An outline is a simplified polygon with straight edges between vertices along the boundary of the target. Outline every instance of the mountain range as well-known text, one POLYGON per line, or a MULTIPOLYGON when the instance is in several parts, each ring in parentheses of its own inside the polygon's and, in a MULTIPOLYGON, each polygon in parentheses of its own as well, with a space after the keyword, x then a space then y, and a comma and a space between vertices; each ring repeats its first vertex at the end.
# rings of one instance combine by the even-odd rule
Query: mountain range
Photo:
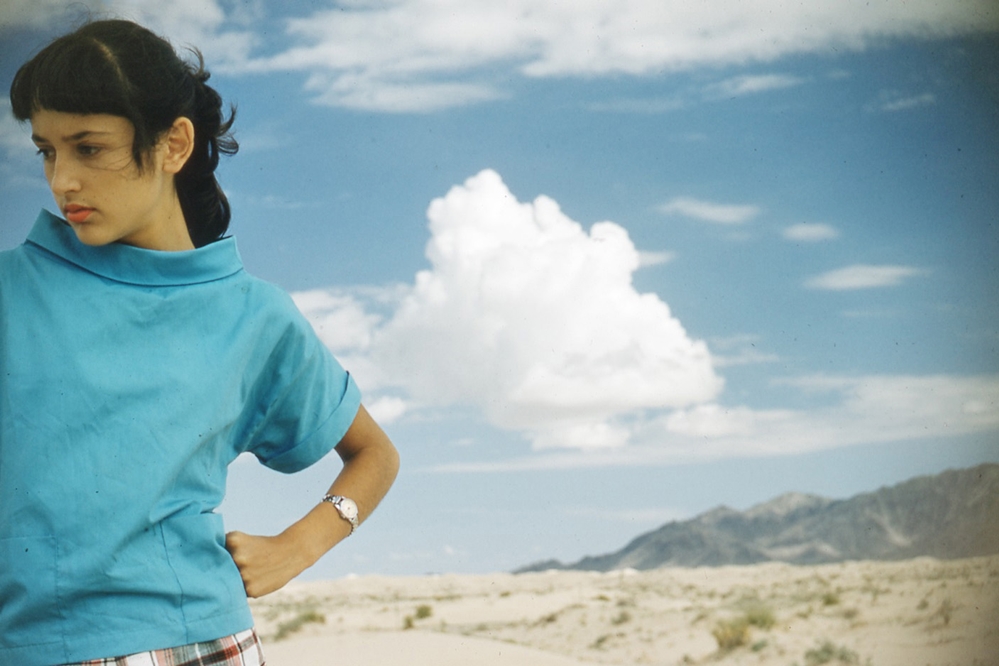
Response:
POLYGON ((688 520, 671 522, 637 537, 617 552, 587 557, 568 565, 552 559, 523 567, 516 573, 554 569, 604 571, 628 568, 643 570, 674 566, 681 567, 743 565, 774 561, 806 565, 855 560, 898 560, 921 556, 952 559, 999 553, 999 464, 983 464, 976 467, 914 478, 899 484, 839 501, 802 493, 788 493, 742 512, 722 506, 688 520))

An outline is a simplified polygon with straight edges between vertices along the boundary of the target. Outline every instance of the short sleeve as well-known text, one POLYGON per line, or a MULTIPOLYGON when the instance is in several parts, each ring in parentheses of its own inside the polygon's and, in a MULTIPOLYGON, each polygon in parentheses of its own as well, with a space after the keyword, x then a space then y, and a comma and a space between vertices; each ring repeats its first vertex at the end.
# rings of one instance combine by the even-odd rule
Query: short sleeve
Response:
POLYGON ((255 424, 245 450, 255 455, 264 465, 281 472, 292 473, 310 466, 328 454, 341 440, 354 420, 361 403, 361 394, 351 375, 345 370, 318 338, 307 321, 287 297, 282 331, 254 383, 253 404, 248 407, 255 410, 255 424))

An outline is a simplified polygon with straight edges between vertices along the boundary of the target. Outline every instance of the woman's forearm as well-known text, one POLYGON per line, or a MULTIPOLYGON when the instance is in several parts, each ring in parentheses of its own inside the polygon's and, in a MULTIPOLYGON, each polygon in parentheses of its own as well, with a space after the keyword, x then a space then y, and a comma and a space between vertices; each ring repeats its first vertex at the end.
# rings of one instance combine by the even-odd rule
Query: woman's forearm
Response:
MULTIPOLYGON (((326 553, 351 533, 351 525, 331 503, 319 501, 308 513, 277 536, 263 537, 234 532, 227 535, 226 544, 241 574, 248 597, 258 597, 279 589, 296 576, 314 564, 326 553)), ((345 464, 329 490, 329 494, 346 497, 357 503, 359 523, 371 514, 387 493, 399 470, 399 455, 390 440, 362 406, 345 436, 335 448, 345 464)))

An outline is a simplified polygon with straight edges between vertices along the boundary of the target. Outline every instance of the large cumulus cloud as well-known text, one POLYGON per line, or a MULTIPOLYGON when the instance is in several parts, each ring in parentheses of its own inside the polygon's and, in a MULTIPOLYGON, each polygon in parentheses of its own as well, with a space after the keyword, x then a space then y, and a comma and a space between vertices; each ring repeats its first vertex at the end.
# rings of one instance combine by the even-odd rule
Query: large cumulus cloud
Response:
POLYGON ((621 422, 641 410, 685 407, 713 399, 723 387, 705 343, 691 338, 658 295, 636 291, 631 279, 641 260, 625 229, 612 222, 595 223, 588 231, 565 215, 554 200, 542 195, 530 203, 518 202, 495 172, 486 170, 431 203, 428 212, 431 237, 426 249, 431 268, 417 273, 414 283, 395 295, 395 308, 385 316, 366 311, 357 295, 310 291, 295 298, 330 346, 370 378, 379 391, 400 390, 411 404, 427 406, 464 405, 477 406, 494 425, 527 431, 537 446, 599 447, 624 444, 630 431, 621 422))

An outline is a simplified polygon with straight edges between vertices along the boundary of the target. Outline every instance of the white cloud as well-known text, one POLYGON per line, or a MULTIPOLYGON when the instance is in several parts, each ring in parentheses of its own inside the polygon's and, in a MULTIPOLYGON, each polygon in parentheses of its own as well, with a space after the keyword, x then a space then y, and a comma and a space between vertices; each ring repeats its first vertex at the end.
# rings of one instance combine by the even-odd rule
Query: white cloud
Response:
POLYGON ((676 214, 707 222, 730 225, 741 224, 755 217, 761 210, 755 205, 742 205, 720 204, 687 197, 677 197, 657 207, 658 211, 664 214, 671 215, 676 214))
MULTIPOLYGON (((645 76, 701 67, 773 62, 784 55, 864 48, 897 37, 932 38, 999 28, 999 9, 992 0, 890 0, 873 4, 860 0, 819 0, 803 3, 762 0, 751 3, 729 0, 695 4, 679 0, 579 0, 569 3, 552 0, 510 0, 500 3, 483 0, 356 0, 287 20, 281 27, 292 44, 277 53, 267 51, 267 35, 275 28, 259 3, 221 3, 216 0, 88 0, 70 5, 52 0, 9 0, 0 14, 0 26, 42 26, 52 24, 62 12, 90 10, 133 18, 169 36, 178 44, 193 44, 203 49, 213 65, 222 71, 301 71, 309 74, 308 85, 320 103, 385 111, 425 111, 504 97, 494 68, 514 68, 527 77, 630 75, 645 76)), ((767 75, 728 80, 724 85, 730 94, 742 94, 798 84, 791 76, 767 75)))
POLYGON ((434 469, 443 472, 483 471, 674 464, 730 458, 799 454, 850 446, 950 438, 996 432, 999 428, 999 375, 971 376, 936 375, 924 376, 891 375, 887 376, 811 376, 782 381, 805 394, 820 394, 823 406, 807 409, 779 409, 759 410, 746 407, 708 403, 654 416, 634 426, 629 446, 618 449, 589 451, 580 453, 556 452, 494 463, 442 465, 434 469))
POLYGON ((914 95, 908 95, 895 91, 883 91, 880 96, 878 101, 870 104, 866 107, 868 111, 880 111, 890 113, 904 111, 925 106, 930 106, 936 103, 936 97, 931 93, 925 93, 914 95))
POLYGON ((358 76, 346 75, 332 76, 326 73, 313 73, 305 85, 306 90, 317 92, 316 102, 324 105, 365 110, 382 110, 396 112, 428 112, 497 99, 504 96, 501 92, 484 85, 469 83, 424 83, 405 81, 390 81, 369 76, 358 76))
POLYGON ((623 445, 631 432, 620 420, 643 410, 682 407, 713 399, 722 388, 705 343, 691 339, 665 303, 654 294, 639 294, 631 284, 641 258, 624 229, 612 222, 595 223, 588 232, 561 212, 556 202, 542 195, 529 204, 517 201, 494 171, 484 171, 430 204, 429 214, 431 237, 426 250, 432 268, 420 272, 384 321, 366 312, 355 299, 335 291, 298 293, 295 299, 331 348, 338 352, 364 386, 402 390, 416 406, 476 406, 494 426, 526 431, 536 446, 590 448, 623 445), (344 332, 332 332, 343 323, 344 332))
MULTIPOLYGON (((291 20, 285 26, 296 45, 283 52, 251 61, 247 67, 259 71, 307 71, 320 74, 310 80, 325 103, 385 110, 418 110, 421 103, 432 104, 428 109, 473 102, 502 95, 483 71, 493 66, 514 67, 528 77, 627 75, 651 75, 697 67, 769 62, 788 54, 864 48, 886 37, 933 37, 999 27, 999 12, 990 0, 967 0, 951 2, 894 0, 873 5, 859 0, 831 0, 792 4, 771 0, 749 3, 727 0, 697 4, 673 0, 580 0, 572 3, 532 0, 511 0, 501 3, 478 0, 398 0, 392 3, 358 2, 291 20), (437 86, 439 95, 411 94, 407 90, 433 92, 437 86)), ((770 75, 727 82, 731 95, 797 84, 792 78, 770 75)))
POLYGON ((838 237, 839 233, 837 229, 829 225, 820 223, 798 223, 785 228, 782 232, 782 236, 787 240, 799 242, 811 243, 834 239, 838 237))
POLYGON ((758 336, 752 335, 738 335, 724 338, 712 338, 710 342, 713 350, 712 357, 716 368, 776 362, 780 358, 775 354, 766 352, 757 348, 758 336))
MULTIPOLYGON (((224 70, 247 61, 257 38, 246 28, 229 29, 227 15, 217 0, 173 0, 169 3, 158 0, 86 0, 70 3, 59 0, 8 0, 0 14, 0 27, 23 28, 42 28, 53 25, 73 25, 80 19, 91 15, 95 18, 123 18, 135 21, 168 38, 180 50, 190 45, 199 48, 208 60, 210 70, 224 70)), ((245 9, 236 13, 240 23, 246 22, 245 9)))
POLYGON ((890 265, 870 265, 858 264, 827 272, 807 280, 804 286, 815 289, 839 291, 898 286, 902 284, 905 279, 925 273, 922 269, 908 266, 890 265))
POLYGON ((659 114, 678 110, 703 101, 710 101, 727 99, 797 86, 807 82, 802 78, 779 74, 734 76, 719 82, 677 93, 670 97, 632 98, 620 98, 588 103, 584 106, 591 111, 602 112, 644 114, 659 114))
POLYGON ((393 396, 383 396, 378 398, 366 405, 367 410, 375 421, 381 424, 389 424, 394 422, 400 418, 408 411, 409 407, 408 403, 404 399, 393 396))
POLYGON ((676 252, 666 251, 639 251, 639 267, 647 267, 666 264, 672 262, 676 256, 676 252))
MULTIPOLYGON (((42 28, 50 24, 54 18, 58 16, 67 9, 65 0, 6 0, 3 7, 0 11, 0 28, 42 28)), ((80 3, 83 7, 89 3, 80 3)))
POLYGON ((683 520, 690 517, 689 513, 673 507, 656 507, 637 509, 622 508, 615 505, 596 504, 587 506, 576 506, 565 509, 564 514, 571 516, 580 516, 610 523, 635 523, 659 526, 669 522, 683 520))
POLYGON ((705 91, 706 96, 710 98, 731 98, 797 86, 804 83, 804 79, 788 75, 771 74, 767 75, 750 75, 734 77, 709 86, 705 91))
POLYGON ((743 407, 730 408, 712 404, 700 405, 663 417, 658 425, 661 436, 681 435, 674 452, 686 450, 692 456, 759 455, 799 453, 845 446, 966 435, 999 429, 999 376, 967 377, 934 375, 929 376, 813 376, 784 381, 805 393, 824 393, 829 397, 828 406, 805 410, 753 410, 743 407))
POLYGON ((653 115, 678 110, 687 106, 688 102, 681 97, 665 98, 623 98, 587 103, 585 106, 589 111, 600 112, 646 114, 653 115))
POLYGON ((293 293, 293 299, 297 307, 307 315, 318 336, 329 349, 335 353, 354 351, 364 351, 370 348, 374 330, 381 321, 381 317, 368 312, 363 304, 354 295, 329 289, 299 292, 293 293))

